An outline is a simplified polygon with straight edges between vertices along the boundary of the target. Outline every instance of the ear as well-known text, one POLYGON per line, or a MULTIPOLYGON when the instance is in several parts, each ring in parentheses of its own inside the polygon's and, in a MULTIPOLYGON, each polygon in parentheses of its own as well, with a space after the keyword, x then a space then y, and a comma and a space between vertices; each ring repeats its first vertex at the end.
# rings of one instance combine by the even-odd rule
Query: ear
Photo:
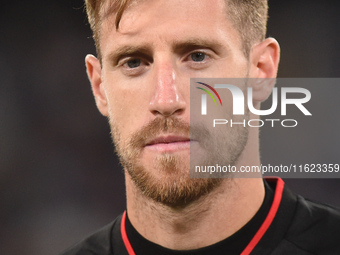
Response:
POLYGON ((253 97, 254 101, 262 102, 266 100, 271 93, 273 88, 275 84, 275 79, 277 74, 279 61, 280 57, 280 47, 277 41, 273 38, 268 38, 253 47, 250 56, 250 63, 251 65, 249 78, 255 78, 251 85, 253 89, 253 97))
POLYGON ((101 66, 100 62, 95 56, 88 54, 85 59, 87 72, 88 77, 91 83, 92 89, 92 91, 94 95, 97 107, 103 116, 108 116, 108 104, 104 88, 103 87, 101 76, 101 71, 102 73, 101 66))

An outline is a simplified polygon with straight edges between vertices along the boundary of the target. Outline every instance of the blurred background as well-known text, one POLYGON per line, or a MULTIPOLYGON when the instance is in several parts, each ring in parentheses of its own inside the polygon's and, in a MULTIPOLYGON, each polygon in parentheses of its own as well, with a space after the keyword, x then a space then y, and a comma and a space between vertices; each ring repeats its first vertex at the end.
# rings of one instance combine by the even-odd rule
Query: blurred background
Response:
MULTIPOLYGON (((84 58, 87 53, 96 53, 81 0, 44 0, 17 1, 2 1, 0 12, 0 212, 0 254, 32 254, 36 255, 57 254, 113 219, 125 209, 124 177, 113 151, 107 121, 96 109, 85 71, 84 58)), ((279 77, 340 77, 340 14, 340 1, 294 0, 277 1, 271 0, 268 33, 280 42, 282 53, 279 77)), ((314 200, 340 207, 340 179, 287 179, 286 182, 292 190, 314 200)), ((278 133, 268 136, 262 131, 261 154, 264 162, 293 150, 296 155, 309 156, 308 146, 298 133, 294 139, 296 145, 286 144, 287 137, 278 133)), ((327 127, 321 132, 315 131, 314 149, 321 154, 320 161, 333 161, 339 163, 339 137, 326 133, 327 127), (332 135, 336 138, 333 143, 323 142, 326 136, 330 142, 332 135)), ((340 128, 339 122, 332 122, 333 126, 340 128)), ((318 153, 312 155, 314 159, 318 153)))

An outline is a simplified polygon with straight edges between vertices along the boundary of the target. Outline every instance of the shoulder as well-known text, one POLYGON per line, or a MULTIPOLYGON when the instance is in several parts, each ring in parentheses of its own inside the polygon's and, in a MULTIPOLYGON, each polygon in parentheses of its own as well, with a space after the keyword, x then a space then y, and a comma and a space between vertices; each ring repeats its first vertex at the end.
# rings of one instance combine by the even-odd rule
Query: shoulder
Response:
MULTIPOLYGON (((272 223, 257 247, 254 248, 255 254, 271 254, 275 255, 288 254, 315 255, 329 255, 340 254, 340 210, 328 205, 313 202, 291 192, 285 185, 282 194, 282 198, 277 212, 272 223)), ((270 179, 268 183, 273 190, 277 191, 277 181, 270 179)))
POLYGON ((340 247, 339 243, 340 237, 340 211, 334 207, 310 201, 300 196, 297 196, 297 200, 295 213, 287 233, 285 240, 293 245, 294 245, 305 251, 311 251, 315 254, 340 254, 340 247))
POLYGON ((92 255, 96 254, 107 255, 113 255, 112 248, 112 234, 113 230, 120 220, 121 216, 120 216, 109 224, 100 229, 83 240, 79 242, 59 255, 92 255))

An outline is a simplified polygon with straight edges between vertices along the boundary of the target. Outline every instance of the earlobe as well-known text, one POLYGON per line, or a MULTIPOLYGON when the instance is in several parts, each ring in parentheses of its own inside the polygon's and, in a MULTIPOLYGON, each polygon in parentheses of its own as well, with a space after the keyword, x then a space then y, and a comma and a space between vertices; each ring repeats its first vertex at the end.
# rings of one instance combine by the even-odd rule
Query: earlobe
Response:
POLYGON ((277 73, 280 55, 280 47, 277 41, 273 38, 267 38, 267 39, 258 44, 253 47, 250 58, 251 64, 250 77, 255 78, 251 85, 253 89, 253 97, 254 101, 262 102, 266 100, 271 93, 272 89, 275 85, 275 80, 277 73))
POLYGON ((87 55, 85 59, 87 72, 88 77, 91 83, 92 91, 94 95, 97 107, 101 114, 105 116, 108 116, 108 107, 107 100, 101 77, 101 65, 99 60, 94 56, 89 54, 90 55, 87 55))

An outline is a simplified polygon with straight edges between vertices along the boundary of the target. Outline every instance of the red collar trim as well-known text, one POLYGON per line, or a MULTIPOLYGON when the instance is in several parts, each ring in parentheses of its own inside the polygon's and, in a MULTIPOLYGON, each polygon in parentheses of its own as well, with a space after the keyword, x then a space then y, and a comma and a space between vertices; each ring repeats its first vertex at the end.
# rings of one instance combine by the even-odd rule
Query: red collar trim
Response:
MULTIPOLYGON (((270 210, 266 218, 261 226, 250 242, 240 255, 249 255, 259 242, 269 228, 275 217, 282 199, 284 184, 283 180, 281 178, 271 177, 264 178, 269 182, 276 182, 276 187, 273 202, 271 206, 270 210)), ((127 236, 126 229, 126 211, 124 211, 121 222, 121 233, 124 244, 129 255, 136 255, 127 236)))
POLYGON ((266 218, 261 226, 250 242, 240 255, 246 255, 250 254, 255 247, 259 242, 270 226, 277 212, 282 199, 284 184, 283 180, 281 178, 273 177, 266 177, 265 179, 269 182, 276 182, 276 187, 273 202, 271 206, 270 210, 266 218))
POLYGON ((125 210, 122 217, 121 224, 121 233, 123 241, 129 255, 135 255, 135 253, 127 236, 126 229, 126 210, 125 210))

